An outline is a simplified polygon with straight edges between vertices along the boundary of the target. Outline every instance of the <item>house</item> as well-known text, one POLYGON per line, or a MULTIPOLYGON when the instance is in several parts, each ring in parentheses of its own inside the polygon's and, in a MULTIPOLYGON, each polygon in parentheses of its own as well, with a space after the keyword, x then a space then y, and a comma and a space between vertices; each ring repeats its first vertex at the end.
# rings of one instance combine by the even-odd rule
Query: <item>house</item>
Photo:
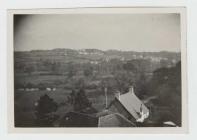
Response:
POLYGON ((149 114, 149 110, 140 99, 136 96, 134 92, 133 87, 131 87, 128 93, 127 93, 120 95, 120 92, 110 104, 108 107, 108 110, 121 114, 126 118, 131 121, 134 122, 144 122, 145 119, 148 118, 149 114))
POLYGON ((61 120, 59 124, 60 127, 135 127, 141 124, 143 124, 144 120, 149 117, 149 110, 140 99, 136 96, 134 92, 133 87, 131 87, 128 93, 122 94, 123 95, 118 94, 115 98, 109 105, 105 111, 96 113, 97 112, 95 112, 91 115, 86 112, 69 112, 64 115, 61 119, 61 120))
POLYGON ((133 127, 137 126, 122 115, 118 113, 113 113, 115 114, 111 114, 99 117, 98 126, 99 127, 133 127))

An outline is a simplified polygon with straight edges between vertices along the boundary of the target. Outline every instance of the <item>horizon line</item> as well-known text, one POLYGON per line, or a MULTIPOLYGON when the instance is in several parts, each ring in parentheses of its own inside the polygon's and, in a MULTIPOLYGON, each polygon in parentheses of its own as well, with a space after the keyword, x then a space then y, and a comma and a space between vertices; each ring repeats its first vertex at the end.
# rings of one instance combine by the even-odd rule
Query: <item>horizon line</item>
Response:
POLYGON ((55 48, 51 49, 37 49, 33 50, 35 49, 31 50, 14 50, 14 52, 24 52, 39 51, 50 51, 60 49, 64 50, 68 49, 73 50, 78 50, 76 51, 81 50, 85 50, 90 49, 104 51, 104 52, 109 51, 113 51, 128 52, 168 52, 177 53, 181 53, 181 51, 170 51, 166 50, 154 51, 147 51, 143 50, 145 51, 130 50, 126 50, 112 49, 102 50, 104 49, 90 48, 79 49, 71 48, 55 48))

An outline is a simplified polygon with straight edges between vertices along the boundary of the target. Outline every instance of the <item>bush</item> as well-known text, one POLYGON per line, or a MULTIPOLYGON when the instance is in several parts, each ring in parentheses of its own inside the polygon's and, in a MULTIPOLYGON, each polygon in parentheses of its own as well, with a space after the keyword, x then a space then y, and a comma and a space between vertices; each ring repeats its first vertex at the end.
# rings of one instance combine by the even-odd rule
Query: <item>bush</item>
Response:
POLYGON ((34 88, 35 86, 35 85, 31 83, 27 83, 25 86, 25 87, 31 89, 29 88, 34 88))
POLYGON ((46 90, 46 85, 42 83, 38 84, 38 86, 39 90, 46 90))
POLYGON ((88 84, 90 85, 86 85, 85 88, 88 89, 96 89, 98 86, 94 84, 88 84))

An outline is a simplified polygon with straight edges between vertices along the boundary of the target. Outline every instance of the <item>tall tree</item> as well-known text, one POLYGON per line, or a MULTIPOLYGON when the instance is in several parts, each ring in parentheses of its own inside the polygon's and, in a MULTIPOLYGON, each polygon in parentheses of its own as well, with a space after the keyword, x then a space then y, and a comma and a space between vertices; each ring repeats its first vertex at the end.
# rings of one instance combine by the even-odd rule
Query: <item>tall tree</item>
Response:
POLYGON ((90 102, 85 94, 84 88, 83 90, 82 87, 75 96, 74 99, 74 110, 80 112, 87 108, 87 107, 91 107, 91 102, 90 102))
POLYGON ((55 118, 55 116, 50 113, 52 113, 56 111, 58 107, 57 103, 51 98, 46 94, 40 97, 40 98, 35 104, 36 107, 35 108, 36 121, 39 126, 52 126, 52 124, 55 118))
POLYGON ((144 98, 147 93, 147 79, 144 73, 142 71, 139 75, 139 76, 136 81, 135 84, 135 88, 136 86, 135 91, 136 95, 141 99, 144 98))
POLYGON ((86 77, 94 75, 93 74, 93 67, 89 66, 85 68, 84 73, 84 74, 86 77))
MULTIPOLYGON (((161 106, 168 107, 170 112, 170 114, 172 117, 170 119, 178 124, 179 125, 181 126, 181 83, 181 62, 178 62, 175 67, 167 68, 162 68, 158 69, 155 71, 151 80, 149 83, 148 89, 149 95, 153 96, 157 96, 157 100, 154 103, 154 105, 158 107, 161 106)), ((165 114, 160 115, 160 116, 162 119, 163 120, 169 119, 169 118, 165 116, 165 114)))

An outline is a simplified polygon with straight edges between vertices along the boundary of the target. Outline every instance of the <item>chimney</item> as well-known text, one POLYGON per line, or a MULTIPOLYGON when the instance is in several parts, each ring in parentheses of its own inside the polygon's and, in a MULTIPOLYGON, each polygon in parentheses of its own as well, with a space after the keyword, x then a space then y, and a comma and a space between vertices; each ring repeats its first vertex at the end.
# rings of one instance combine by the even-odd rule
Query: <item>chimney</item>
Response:
POLYGON ((118 92, 118 98, 120 101, 120 92, 118 92))
POLYGON ((120 99, 120 91, 117 91, 115 94, 115 95, 118 99, 119 101, 120 99))
POLYGON ((129 92, 132 94, 134 94, 134 89, 132 85, 129 89, 129 92))

